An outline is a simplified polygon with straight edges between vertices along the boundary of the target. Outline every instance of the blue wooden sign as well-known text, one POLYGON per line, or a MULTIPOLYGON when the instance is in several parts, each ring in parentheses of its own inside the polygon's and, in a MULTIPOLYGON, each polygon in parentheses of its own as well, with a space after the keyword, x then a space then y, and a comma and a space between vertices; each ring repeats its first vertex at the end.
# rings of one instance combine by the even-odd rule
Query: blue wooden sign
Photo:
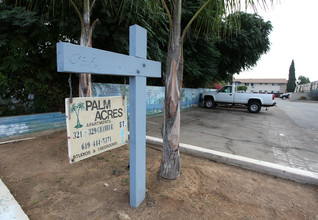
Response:
POLYGON ((161 62, 146 60, 147 50, 147 31, 143 28, 137 25, 130 26, 129 43, 129 55, 125 55, 67 43, 57 43, 57 66, 58 72, 84 73, 129 76, 130 108, 129 128, 130 134, 130 139, 129 143, 130 147, 130 204, 133 208, 137 208, 145 198, 146 188, 146 77, 161 77, 161 62))
POLYGON ((58 72, 84 73, 99 74, 130 76, 160 77, 161 77, 161 63, 155 61, 147 60, 146 57, 142 58, 137 56, 131 56, 97 49, 68 43, 59 42, 57 45, 57 54, 58 72))

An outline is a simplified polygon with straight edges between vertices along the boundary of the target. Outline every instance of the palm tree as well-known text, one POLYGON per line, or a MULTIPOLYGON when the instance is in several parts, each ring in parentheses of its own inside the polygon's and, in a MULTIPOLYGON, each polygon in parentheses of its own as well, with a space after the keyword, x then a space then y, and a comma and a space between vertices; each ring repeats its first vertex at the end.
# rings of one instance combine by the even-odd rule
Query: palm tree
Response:
MULTIPOLYGON (((181 167, 179 151, 180 125, 180 104, 183 74, 183 45, 186 35, 194 21, 197 20, 199 28, 203 26, 207 27, 209 29, 215 25, 228 13, 232 13, 240 10, 242 5, 240 0, 205 0, 200 1, 202 4, 182 31, 181 26, 182 0, 170 0, 172 1, 160 0, 166 12, 169 19, 170 33, 169 38, 168 55, 166 64, 165 81, 165 96, 164 115, 162 135, 163 135, 163 153, 160 166, 159 174, 161 178, 172 180, 178 178, 181 172, 181 167), (201 15, 200 19, 198 20, 199 15, 201 15)), ((251 6, 256 10, 257 6, 263 7, 267 7, 267 2, 273 2, 273 0, 265 1, 267 0, 245 0, 246 7, 251 6)))
POLYGON ((85 109, 84 104, 85 103, 80 102, 76 105, 77 104, 73 103, 71 109, 71 113, 74 112, 75 112, 75 113, 77 117, 77 123, 75 127, 73 128, 80 128, 84 125, 81 125, 79 118, 79 111, 83 111, 85 109))
MULTIPOLYGON (((91 23, 91 18, 92 10, 95 4, 96 0, 91 1, 89 0, 83 0, 82 2, 83 6, 82 9, 82 13, 80 12, 79 1, 77 1, 77 5, 73 0, 69 0, 74 9, 77 14, 81 24, 81 28, 80 45, 88 47, 92 47, 92 36, 93 30, 95 26, 98 21, 98 18, 93 21, 95 22, 91 23)), ((79 97, 90 97, 91 95, 91 74, 80 74, 79 83, 79 97)))

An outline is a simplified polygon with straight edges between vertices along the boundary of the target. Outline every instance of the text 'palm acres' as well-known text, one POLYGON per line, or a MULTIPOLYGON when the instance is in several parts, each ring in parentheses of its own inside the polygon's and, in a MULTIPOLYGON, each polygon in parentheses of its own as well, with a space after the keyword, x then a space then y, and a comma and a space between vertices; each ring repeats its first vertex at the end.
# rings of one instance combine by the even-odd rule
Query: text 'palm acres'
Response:
POLYGON ((119 118, 123 116, 123 109, 121 108, 111 109, 111 100, 95 100, 93 101, 86 101, 86 111, 92 111, 96 110, 97 112, 96 111, 95 121, 100 120, 106 120, 110 119, 119 118))

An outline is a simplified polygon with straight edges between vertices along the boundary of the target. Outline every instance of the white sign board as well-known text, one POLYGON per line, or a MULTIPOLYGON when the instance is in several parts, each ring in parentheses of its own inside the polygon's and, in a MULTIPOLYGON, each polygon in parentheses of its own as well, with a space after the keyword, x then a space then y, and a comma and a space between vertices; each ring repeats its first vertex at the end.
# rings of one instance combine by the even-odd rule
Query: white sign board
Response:
POLYGON ((69 98, 65 99, 66 113, 66 119, 68 142, 69 161, 72 163, 79 161, 109 150, 119 147, 128 143, 127 118, 127 113, 126 100, 121 96, 119 97, 101 97, 103 98, 92 97, 73 98, 71 103, 69 103, 69 98))

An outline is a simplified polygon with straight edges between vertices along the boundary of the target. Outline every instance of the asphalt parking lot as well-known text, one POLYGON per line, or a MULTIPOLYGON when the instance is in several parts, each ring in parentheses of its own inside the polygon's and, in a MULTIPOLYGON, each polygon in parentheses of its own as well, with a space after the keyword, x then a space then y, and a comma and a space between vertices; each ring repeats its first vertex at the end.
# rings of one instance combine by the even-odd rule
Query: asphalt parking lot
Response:
MULTIPOLYGON (((263 107, 260 113, 254 114, 249 113, 246 108, 234 108, 218 107, 215 109, 207 109, 199 107, 186 110, 181 112, 181 133, 180 142, 214 150, 278 164, 291 167, 310 171, 318 173, 318 130, 295 122, 295 115, 291 116, 286 110, 286 105, 291 106, 288 100, 277 100, 277 107, 268 108, 268 112, 263 107)), ((156 116, 147 118, 147 135, 150 136, 161 138, 162 116, 156 116)), ((315 103, 317 109, 318 103, 315 103)))

